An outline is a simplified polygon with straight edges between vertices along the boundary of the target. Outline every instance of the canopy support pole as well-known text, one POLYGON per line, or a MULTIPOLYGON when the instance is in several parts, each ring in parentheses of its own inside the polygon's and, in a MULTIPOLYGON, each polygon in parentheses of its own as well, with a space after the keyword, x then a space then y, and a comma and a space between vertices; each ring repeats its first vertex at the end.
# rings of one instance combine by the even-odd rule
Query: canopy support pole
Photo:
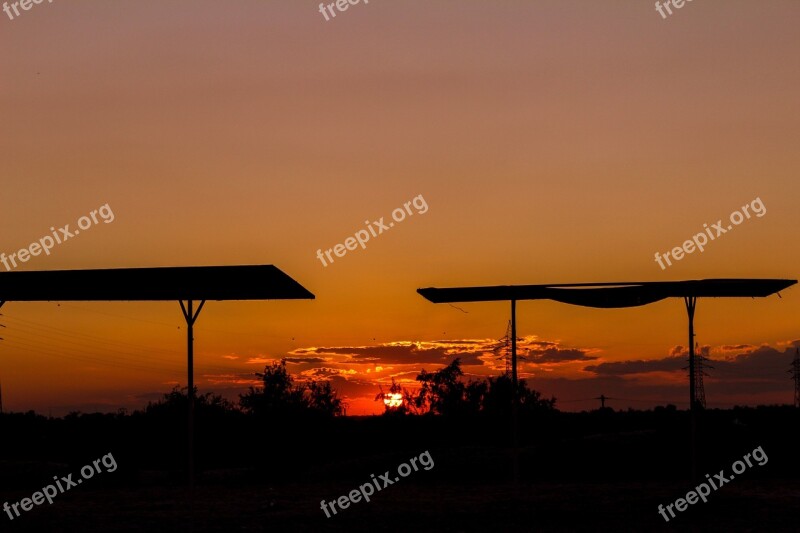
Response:
POLYGON ((185 306, 182 300, 179 301, 185 319, 187 324, 187 355, 188 362, 187 366, 188 378, 188 470, 189 486, 193 488, 194 480, 194 410, 195 396, 193 372, 193 326, 201 311, 206 301, 202 300, 196 311, 193 312, 193 300, 189 299, 185 306))
POLYGON ((689 363, 690 415, 691 435, 690 439, 691 453, 691 475, 692 481, 696 481, 696 399, 695 366, 694 320, 697 298, 693 296, 684 298, 688 316, 689 334, 688 332, 689 352, 689 363))
POLYGON ((511 408, 512 422, 512 466, 513 480, 515 484, 519 483, 520 476, 519 453, 519 431, 518 408, 519 398, 517 364, 517 344, 516 321, 516 300, 511 299, 511 326, 512 348, 512 404, 511 408))

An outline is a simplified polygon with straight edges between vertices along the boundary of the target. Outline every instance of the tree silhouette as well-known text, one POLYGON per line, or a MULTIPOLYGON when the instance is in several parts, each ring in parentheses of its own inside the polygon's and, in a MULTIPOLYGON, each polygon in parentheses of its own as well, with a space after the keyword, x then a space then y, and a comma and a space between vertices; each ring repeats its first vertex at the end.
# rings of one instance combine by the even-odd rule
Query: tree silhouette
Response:
POLYGON ((556 399, 552 398, 548 400, 542 399, 541 393, 528 387, 526 380, 519 380, 515 394, 512 378, 509 373, 504 373, 499 376, 487 378, 488 391, 484 397, 482 407, 484 412, 495 414, 505 414, 510 412, 510 407, 515 395, 518 400, 521 413, 554 410, 556 399))
MULTIPOLYGON (((162 399, 156 402, 149 402, 144 412, 148 415, 159 417, 184 417, 188 408, 188 387, 175 386, 169 393, 165 393, 162 399)), ((197 387, 194 387, 195 397, 195 411, 198 416, 211 415, 223 415, 236 409, 236 405, 224 398, 211 392, 199 395, 197 387)))
POLYGON ((490 415, 509 415, 515 395, 518 400, 521 412, 528 413, 554 410, 556 399, 552 398, 548 400, 542 398, 539 392, 529 388, 525 380, 519 380, 515 391, 510 373, 466 383, 458 379, 463 376, 460 359, 458 357, 447 366, 435 372, 428 372, 423 369, 416 379, 423 384, 416 397, 406 392, 406 404, 411 412, 445 415, 461 415, 483 413, 490 415))
POLYGON ((460 358, 456 358, 447 366, 435 372, 429 373, 423 369, 416 379, 422 383, 418 396, 417 405, 427 408, 427 412, 434 414, 448 415, 460 413, 464 410, 465 406, 464 398, 465 394, 465 385, 459 379, 463 374, 460 365, 460 358))
POLYGON ((265 367, 264 373, 255 373, 262 382, 264 386, 255 388, 251 386, 246 394, 240 395, 240 406, 245 412, 260 416, 275 416, 279 417, 300 416, 310 414, 316 414, 330 417, 342 415, 344 411, 344 404, 328 382, 321 383, 312 381, 295 385, 294 380, 287 370, 285 359, 265 367))
POLYGON ((392 397, 399 394, 403 401, 399 406, 393 406, 386 402, 387 393, 385 393, 380 385, 379 386, 380 392, 375 396, 375 401, 381 401, 383 404, 385 409, 384 414, 398 414, 402 415, 407 414, 412 411, 409 405, 414 400, 410 400, 411 394, 395 381, 394 376, 390 385, 388 394, 392 397))
POLYGON ((313 411, 328 416, 338 416, 343 414, 344 410, 344 403, 338 396, 337 392, 333 389, 329 381, 322 382, 312 381, 307 384, 308 396, 308 407, 313 411))

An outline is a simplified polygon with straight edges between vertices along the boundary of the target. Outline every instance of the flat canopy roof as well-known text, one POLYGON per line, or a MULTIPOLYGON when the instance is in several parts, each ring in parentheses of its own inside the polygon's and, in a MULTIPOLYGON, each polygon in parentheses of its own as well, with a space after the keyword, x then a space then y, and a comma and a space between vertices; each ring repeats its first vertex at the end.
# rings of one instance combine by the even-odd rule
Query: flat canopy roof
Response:
POLYGON ((775 279, 710 279, 698 280, 655 282, 593 283, 497 286, 444 288, 421 288, 416 291, 432 303, 441 303, 546 299, 574 305, 601 308, 617 308, 641 306, 672 297, 764 297, 775 293, 797 283, 797 280, 775 279))
POLYGON ((241 266, 202 266, 49 271, 22 271, 0 272, 0 301, 164 301, 187 300, 252 300, 315 299, 314 295, 289 276, 273 265, 245 265, 241 266))

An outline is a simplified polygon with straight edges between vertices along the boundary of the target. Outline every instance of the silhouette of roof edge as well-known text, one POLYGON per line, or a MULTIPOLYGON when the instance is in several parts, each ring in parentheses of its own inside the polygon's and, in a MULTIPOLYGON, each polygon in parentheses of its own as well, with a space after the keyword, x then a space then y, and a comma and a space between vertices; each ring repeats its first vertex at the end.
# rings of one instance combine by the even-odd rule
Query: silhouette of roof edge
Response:
POLYGON ((314 295, 292 278, 273 265, 235 265, 222 266, 158 267, 81 270, 28 271, 0 272, 0 301, 163 301, 186 300, 256 300, 315 299, 314 295))

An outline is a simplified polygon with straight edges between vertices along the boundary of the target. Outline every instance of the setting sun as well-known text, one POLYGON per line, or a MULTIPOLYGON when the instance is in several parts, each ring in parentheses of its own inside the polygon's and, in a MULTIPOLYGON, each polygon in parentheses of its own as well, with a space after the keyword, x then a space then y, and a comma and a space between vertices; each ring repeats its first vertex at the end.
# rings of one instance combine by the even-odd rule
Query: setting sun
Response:
POLYGON ((403 398, 401 393, 386 393, 384 396, 384 403, 387 408, 397 408, 403 406, 403 398))

